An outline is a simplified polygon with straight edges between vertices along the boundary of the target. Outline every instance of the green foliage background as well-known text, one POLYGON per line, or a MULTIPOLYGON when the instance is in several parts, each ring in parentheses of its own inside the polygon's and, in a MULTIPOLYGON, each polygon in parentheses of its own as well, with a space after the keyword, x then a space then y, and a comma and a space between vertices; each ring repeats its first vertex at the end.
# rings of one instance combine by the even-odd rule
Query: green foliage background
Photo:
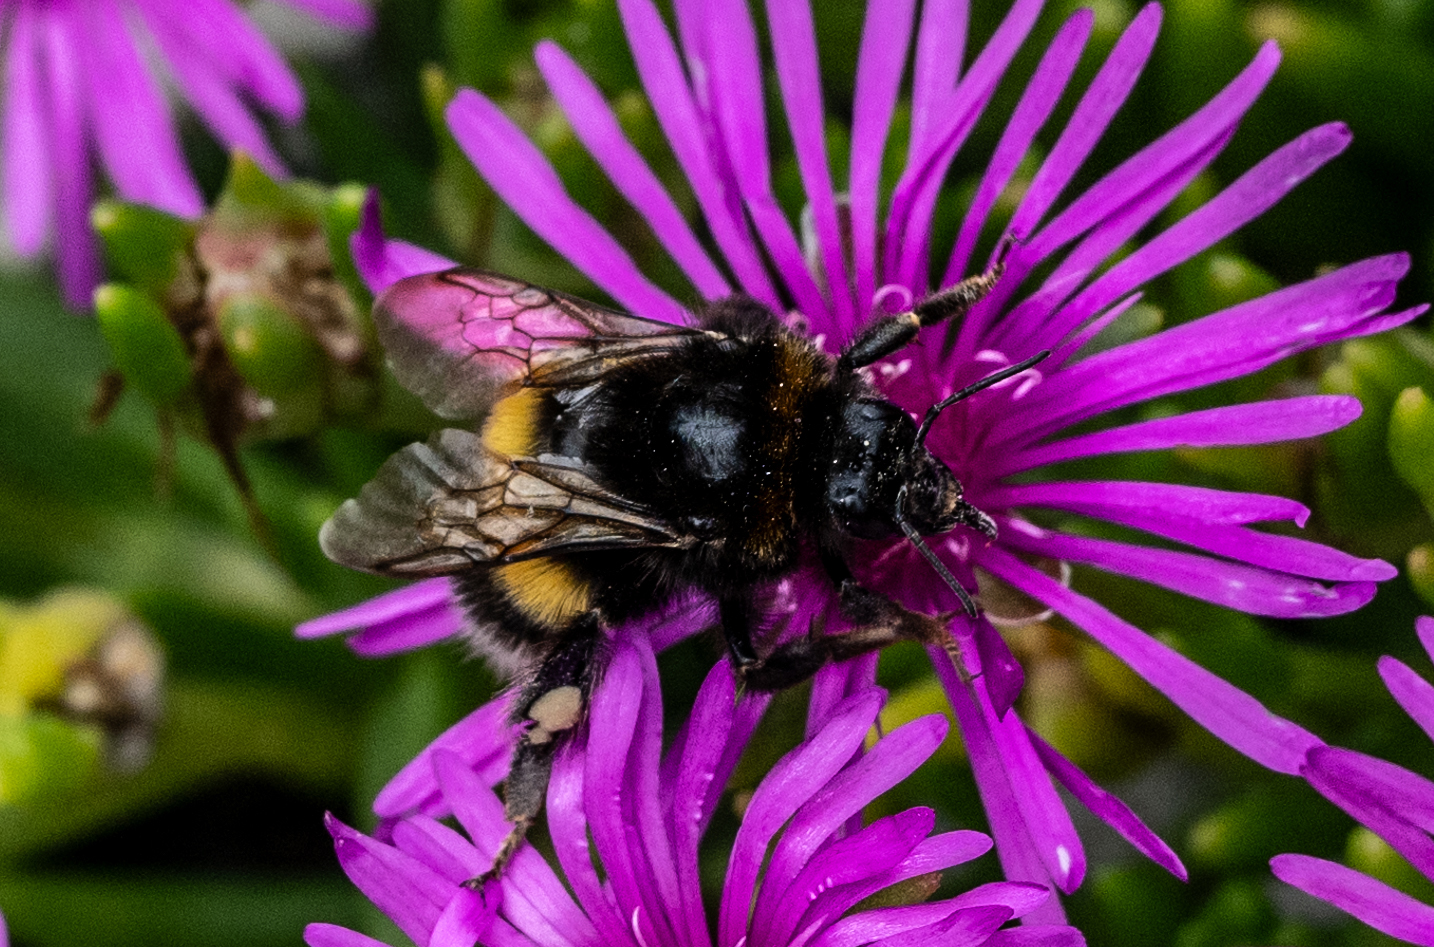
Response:
MULTIPOLYGON (((0 277, 0 595, 18 607, 64 585, 104 589, 152 626, 169 655, 167 711, 149 767, 128 776, 80 766, 63 743, 0 746, 30 769, 33 789, 0 805, 0 901, 18 945, 296 945, 305 922, 331 920, 403 942, 340 875, 320 819, 325 809, 364 826, 372 794, 408 757, 492 690, 491 676, 454 646, 376 662, 356 658, 337 641, 296 642, 292 625, 388 587, 325 562, 313 538, 325 517, 421 426, 382 416, 294 441, 248 445, 242 455, 274 533, 275 556, 257 541, 217 458, 194 438, 182 438, 169 496, 156 489, 160 439, 152 407, 131 394, 97 430, 85 418, 110 356, 93 320, 64 310, 47 270, 10 267, 0 277)), ((1106 169, 1190 113, 1246 64, 1262 36, 1281 40, 1285 64, 1218 163, 1178 203, 1183 213, 1303 129, 1339 118, 1354 129, 1353 148, 1257 222, 1155 285, 1121 331, 1147 333, 1367 255, 1405 249, 1415 261, 1399 302, 1409 305, 1434 295, 1434 5, 1405 0, 1281 3, 1173 0, 1147 74, 1093 161, 1106 169)), ((1283 493, 1315 509, 1306 535, 1401 567, 1367 609, 1319 622, 1254 620, 1085 570, 1075 584, 1324 737, 1434 774, 1434 750, 1379 686, 1374 659, 1392 653, 1429 672, 1412 632, 1414 616, 1434 611, 1434 343, 1426 319, 1412 328, 1315 354, 1154 410, 1318 389, 1359 394, 1365 416, 1324 443, 1122 458, 1080 468, 1082 476, 1170 480, 1283 493)), ((545 96, 528 51, 545 36, 566 46, 616 103, 627 129, 670 183, 680 179, 644 101, 609 0, 383 0, 374 34, 340 56, 295 62, 310 98, 307 119, 280 144, 300 174, 325 183, 356 181, 381 190, 391 231, 454 257, 590 296, 597 292, 496 202, 435 121, 453 87, 472 84, 498 99, 547 151, 576 198, 632 245, 641 266, 683 299, 690 292, 580 148, 545 96)), ((1374 944, 1385 941, 1272 884, 1265 861, 1281 850, 1345 860, 1431 899, 1432 887, 1297 781, 1263 772, 1186 723, 1157 696, 1066 627, 1039 625, 1012 636, 1031 673, 1024 707, 1032 722, 1163 831, 1192 870, 1189 885, 1172 880, 1091 826, 1091 877, 1068 905, 1093 945, 1374 944)), ((843 151, 863 6, 847 2, 815 4, 834 154, 843 151)), ((936 805, 944 826, 982 824, 963 755, 954 743, 885 803, 936 805)), ((1008 80, 958 163, 938 212, 936 246, 948 243, 1020 86, 1008 80)), ((894 719, 941 708, 917 653, 896 649, 882 664, 894 719)), ((800 732, 803 694, 781 699, 736 780, 748 788, 800 732)), ((718 649, 704 642, 663 658, 673 717, 718 649)), ((1120 0, 1097 0, 1097 27, 1077 89, 1138 7, 1120 0)), ((780 122, 772 120, 777 192, 794 215, 801 207, 799 181, 780 122)), ((186 137, 211 197, 219 192, 228 159, 195 128, 186 137)), ((994 29, 1002 4, 976 0, 972 50, 994 29)), ((1054 2, 1037 29, 1048 38, 1073 4, 1054 2)), ((1027 75, 1043 43, 1032 40, 1013 73, 1027 75)), ((946 882, 962 887, 994 873, 989 865, 946 882)), ((729 814, 713 830, 718 840, 736 824, 729 814)))

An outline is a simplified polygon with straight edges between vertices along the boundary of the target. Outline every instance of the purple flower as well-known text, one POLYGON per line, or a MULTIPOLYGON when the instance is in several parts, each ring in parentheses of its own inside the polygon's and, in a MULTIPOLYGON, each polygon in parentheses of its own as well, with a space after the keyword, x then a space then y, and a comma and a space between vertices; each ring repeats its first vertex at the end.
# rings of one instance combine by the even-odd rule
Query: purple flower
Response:
MULTIPOLYGON (((1264 443, 1316 436, 1354 420, 1361 406, 1349 396, 1305 396, 1215 408, 1135 423, 1100 419, 1110 412, 1254 372, 1297 351, 1402 325, 1424 309, 1385 314, 1409 262, 1403 254, 1370 259, 1104 352, 1085 345, 1140 298, 1140 287, 1218 242, 1269 207, 1349 144, 1348 130, 1338 123, 1313 129, 1269 156, 1204 205, 1117 261, 1108 263, 1216 158, 1272 74, 1280 57, 1272 44, 1206 106, 1077 195, 1065 192, 1140 76, 1162 16, 1155 4, 1140 10, 1084 90, 1008 221, 991 221, 991 212, 1064 93, 1092 28, 1092 13, 1077 11, 1058 31, 1010 115, 938 280, 929 271, 933 209, 947 170, 1036 21, 1040 2, 1018 0, 964 73, 959 71, 968 10, 957 0, 911 1, 871 5, 858 58, 848 181, 839 193, 831 178, 811 13, 802 0, 770 0, 766 11, 781 99, 808 204, 800 237, 772 192, 758 33, 745 0, 675 3, 677 42, 650 0, 618 0, 638 71, 717 252, 710 252, 621 128, 596 86, 555 43, 540 44, 536 63, 580 140, 660 240, 701 298, 743 292, 799 319, 832 352, 875 311, 895 311, 979 268, 971 253, 987 229, 1018 235, 999 285, 942 343, 944 329, 875 368, 874 382, 916 416, 955 389, 1046 348, 1055 353, 1039 366, 947 411, 927 442, 965 484, 967 500, 997 519, 1001 538, 985 545, 963 531, 931 540, 946 566, 970 588, 978 567, 1082 628, 1218 737, 1271 770, 1294 774, 1319 739, 1031 564, 1036 558, 1083 564, 1255 614, 1290 618, 1339 614, 1365 605, 1392 566, 1251 526, 1276 520, 1304 524, 1310 511, 1289 499, 1164 483, 1064 480, 1030 474, 1056 462, 1135 451, 1264 443), (881 197, 881 165, 908 55, 914 45, 907 160, 888 202, 881 197), (1102 520, 1178 543, 1183 549, 1093 538, 1039 526, 1025 512, 1041 509, 1102 520)), ((1021 669, 990 622, 956 616, 951 648, 931 650, 934 666, 951 699, 1008 876, 1074 890, 1084 876, 1084 852, 1052 778, 1158 862, 1183 877, 1179 860, 1133 814, 1027 729, 1011 706, 1023 683, 1021 669)), ((572 201, 549 162, 491 100, 464 89, 448 108, 449 127, 479 171, 523 220, 621 305, 648 318, 682 322, 686 308, 646 278, 613 236, 572 201)), ((906 543, 870 544, 858 577, 911 608, 933 614, 960 612, 953 595, 906 543)), ((375 287, 442 263, 424 250, 383 240, 372 219, 354 245, 360 268, 375 287)), ((784 582, 790 630, 821 620, 843 627, 829 583, 814 569, 784 582)), ((872 681, 874 658, 822 671, 813 690, 812 721, 872 681)), ((437 633, 390 614, 391 642, 437 633)), ((1037 916, 1059 918, 1054 899, 1037 916)))
MULTIPOLYGON (((719 945, 943 944, 947 945, 1084 944, 1078 932, 1064 926, 1000 930, 1050 897, 1047 888, 1001 881, 945 899, 852 912, 858 902, 892 885, 969 861, 991 848, 990 838, 973 830, 932 834, 934 812, 914 808, 861 825, 862 808, 922 764, 943 740, 948 725, 939 715, 914 720, 862 748, 883 704, 883 692, 871 687, 840 701, 810 738, 787 754, 764 778, 745 806, 714 918, 708 916, 699 882, 699 845, 767 700, 736 701, 733 675, 724 662, 712 669, 672 747, 662 754, 662 713, 656 663, 645 629, 620 629, 602 681, 593 694, 590 731, 559 754, 548 794, 548 816, 557 867, 526 844, 482 897, 461 884, 487 868, 509 828, 491 785, 503 772, 477 770, 451 751, 434 752, 428 761, 445 802, 467 837, 422 813, 390 823, 383 842, 329 819, 340 862, 354 883, 417 944, 586 945, 657 947, 719 945)), ((373 947, 372 939, 328 924, 314 924, 305 933, 311 947, 373 947)))
MULTIPOLYGON (((1312 749, 1301 772, 1315 789, 1387 842, 1427 878, 1434 878, 1434 782, 1389 762, 1340 748, 1324 746, 1312 749)), ((1272 871, 1280 879, 1351 914, 1377 930, 1410 943, 1434 947, 1434 908, 1358 871, 1330 861, 1298 854, 1281 854, 1271 860, 1272 871)), ((1379 659, 1379 671, 1392 696, 1429 737, 1434 740, 1434 687, 1399 660, 1386 656, 1379 659)), ((1419 617, 1415 627, 1426 652, 1434 659, 1434 618, 1419 617)))
MULTIPOLYGON (((0 16, 4 17, 3 188, 5 226, 16 251, 25 256, 37 255, 49 239, 54 243, 63 290, 72 305, 86 306, 101 269, 87 215, 94 189, 90 158, 95 154, 119 197, 190 218, 203 212, 203 200, 182 155, 177 131, 153 64, 162 60, 172 81, 224 145, 249 152, 271 175, 284 172, 253 112, 256 107, 292 123, 303 111, 302 90, 280 56, 240 9, 228 0, 0 0, 0 16)), ((370 12, 360 0, 284 0, 289 5, 346 29, 367 25, 370 12)))

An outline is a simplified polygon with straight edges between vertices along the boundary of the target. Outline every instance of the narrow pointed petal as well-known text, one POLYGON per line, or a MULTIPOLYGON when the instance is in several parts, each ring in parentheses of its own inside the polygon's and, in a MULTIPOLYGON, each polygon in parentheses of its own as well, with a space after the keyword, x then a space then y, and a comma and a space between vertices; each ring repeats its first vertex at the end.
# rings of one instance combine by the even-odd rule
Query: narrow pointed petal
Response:
POLYGON ((1373 598, 1375 588, 1372 582, 1356 582, 1327 585, 1304 578, 1260 568, 1226 562, 1201 555, 1049 532, 1027 524, 1006 531, 1002 540, 1008 546, 1064 560, 1089 564, 1103 570, 1149 582, 1200 599, 1253 614, 1287 618, 1321 617, 1342 614, 1360 608, 1373 598))
MULTIPOLYGON (((920 151, 928 147, 937 104, 948 98, 956 86, 961 65, 964 59, 970 10, 968 0, 931 0, 923 3, 913 65, 911 120, 911 151, 920 151)), ((867 22, 865 31, 885 38, 892 21, 884 20, 879 23, 867 22)), ((868 6, 881 10, 884 17, 887 12, 886 4, 868 6)), ((904 59, 906 50, 903 43, 901 52, 904 59)))
MULTIPOLYGON (((949 655, 943 649, 929 648, 934 669, 949 699, 972 769, 1004 876, 1011 881, 1030 883, 1055 890, 1055 881, 1048 867, 1051 840, 1044 838, 1038 844, 1026 822, 1023 808, 1017 801, 1010 774, 991 730, 989 719, 978 703, 975 679, 969 684, 962 679, 949 655)), ((1065 922, 1065 914, 1058 898, 1052 897, 1033 913, 1028 922, 1060 924, 1065 922)))
POLYGON ((669 194, 635 147, 629 142, 609 104, 588 76, 555 42, 545 40, 535 49, 535 59, 552 94, 577 136, 619 191, 651 227, 659 243, 669 253, 702 296, 711 300, 732 294, 731 287, 706 252, 669 194))
POLYGON ((52 222, 54 177, 51 169, 54 165, 47 128, 51 121, 45 79, 41 65, 42 38, 37 29, 35 8, 29 4, 20 4, 14 8, 9 25, 4 61, 3 120, 3 193, 6 225, 13 247, 23 256, 32 256, 41 250, 52 222))
MULTIPOLYGON (((565 943, 581 944, 596 936, 596 931, 581 909, 572 901, 561 881, 542 857, 530 847, 526 846, 515 855, 504 873, 504 916, 517 928, 536 940, 554 945, 565 943)), ((459 823, 472 841, 482 862, 468 877, 490 868, 492 856, 505 839, 511 827, 504 815, 503 806, 491 788, 455 753, 444 751, 433 754, 435 776, 459 823)))
POLYGON ((452 886, 434 871, 406 854, 373 840, 329 816, 326 821, 334 842, 340 865, 353 883, 415 943, 425 945, 451 895, 452 886))
POLYGON ((840 772, 798 810, 773 851, 757 902, 757 915, 770 911, 787 890, 802 866, 831 834, 866 805, 906 777, 929 758, 945 737, 948 725, 944 717, 933 715, 914 720, 888 733, 863 756, 840 772))
POLYGON ((235 90, 247 92, 260 105, 289 123, 296 121, 303 112, 303 92, 296 77, 275 48, 242 9, 224 0, 138 0, 149 11, 145 22, 151 30, 168 29, 174 44, 174 53, 165 56, 172 66, 184 60, 203 60, 212 72, 235 90))
POLYGON ((980 565, 1065 616, 1124 662, 1195 720, 1233 748, 1272 770, 1293 775, 1299 773, 1307 752, 1322 743, 1317 737, 1288 720, 1273 714, 1254 698, 1110 613, 1107 609, 1078 594, 998 548, 990 546, 981 552, 980 565))
POLYGON ((1008 184, 1037 134, 1049 118, 1069 82, 1090 34, 1095 14, 1087 9, 1078 11, 1066 21, 1045 53, 1015 108, 989 161, 972 203, 965 216, 939 286, 953 285, 966 274, 972 251, 985 226, 989 213, 1008 184))
POLYGON ((194 217, 203 211, 203 201, 182 156, 169 110, 115 4, 85 4, 82 29, 87 48, 83 69, 88 86, 89 120, 94 129, 104 166, 122 198, 149 204, 179 216, 194 217))
POLYGON ((1345 911, 1371 927, 1399 940, 1425 947, 1434 947, 1434 908, 1355 870, 1327 860, 1296 854, 1281 854, 1270 861, 1272 871, 1277 878, 1345 911))
POLYGON ((557 752, 546 801, 548 827, 565 879, 599 933, 599 944, 626 945, 632 942, 626 918, 620 915, 599 878, 591 855, 588 822, 583 802, 585 794, 585 756, 570 745, 557 752))
MULTIPOLYGON (((857 313, 862 316, 871 305, 878 285, 877 220, 881 166, 902 74, 910 43, 915 0, 893 0, 867 5, 858 59, 854 97, 849 182, 857 313)), ((964 11, 964 5, 954 0, 923 4, 923 25, 928 15, 936 17, 936 8, 964 11)), ((960 57, 949 59, 952 81, 960 57)), ((918 63, 934 61, 929 57, 918 57, 918 63)), ((844 338, 855 326, 847 326, 844 338)))
POLYGON ((882 693, 873 691, 853 697, 835 712, 820 733, 782 758, 761 782, 748 805, 733 845, 719 909, 718 943, 734 944, 745 932, 759 874, 771 839, 804 802, 829 782, 852 757, 875 720, 882 704, 882 693))
POLYGON ((761 80, 762 71, 754 23, 746 0, 709 0, 701 5, 705 44, 702 65, 706 70, 714 122, 729 162, 732 180, 741 195, 754 226, 798 310, 825 321, 829 308, 807 267, 791 225, 772 193, 766 130, 765 105, 761 80))
MULTIPOLYGON (((1160 5, 1149 2, 1131 22, 1092 81, 1044 162, 1035 174, 1008 227, 1009 232, 1028 239, 1083 164, 1131 92, 1152 51, 1161 20, 1160 5)), ((993 320, 1002 317, 1002 306, 1025 276, 1037 258, 1008 260, 1008 275, 996 289, 989 304, 978 306, 961 326, 956 358, 968 358, 981 347, 993 320)))
POLYGON ((93 290, 99 281, 102 271, 96 239, 90 224, 90 204, 94 190, 86 122, 84 59, 86 55, 84 24, 78 22, 73 11, 47 7, 41 29, 45 38, 45 51, 48 64, 48 98, 51 108, 50 153, 55 165, 56 230, 55 241, 62 286, 67 301, 77 308, 89 308, 93 290))
POLYGON ((496 105, 471 89, 463 89, 455 97, 446 110, 448 125, 462 149, 499 196, 539 235, 622 306, 646 318, 682 325, 689 320, 684 308, 643 276, 629 255, 597 221, 573 202, 548 160, 496 105))
POLYGON ((1093 814, 1114 829, 1138 851, 1182 881, 1188 880, 1188 873, 1176 853, 1157 835, 1122 801, 1097 785, 1082 771, 1038 735, 1028 729, 1030 739, 1047 771, 1093 814))
POLYGON ((270 176, 287 177, 287 171, 249 107, 241 100, 231 78, 218 71, 208 50, 200 50, 187 45, 181 29, 184 19, 155 16, 148 25, 179 85, 183 88, 185 96, 214 134, 230 149, 239 149, 251 156, 270 176))
POLYGON ((336 925, 325 923, 313 923, 306 926, 303 934, 304 942, 310 947, 390 947, 385 944, 366 935, 336 925))
POLYGON ((952 160, 983 112, 1012 59, 1029 34, 1042 7, 1044 0, 1017 0, 954 91, 938 104, 938 117, 933 124, 932 145, 924 155, 913 156, 894 191, 887 225, 886 278, 917 291, 926 288, 931 217, 940 187, 952 160))
POLYGON ((492 926, 498 905, 484 897, 485 893, 459 886, 437 921, 427 947, 470 947, 483 941, 492 926))
POLYGON ((304 622, 295 628, 296 637, 314 638, 350 631, 358 631, 346 643, 357 653, 367 657, 382 656, 419 648, 457 636, 464 628, 464 618, 453 596, 448 578, 439 578, 424 581, 385 594, 354 607, 304 622))
MULTIPOLYGON (((855 313, 825 142, 825 117, 811 9, 807 3, 775 2, 766 5, 778 81, 781 89, 784 110, 793 139, 798 166, 813 219, 834 321, 813 330, 830 332, 850 323, 855 313)), ((820 311, 803 312, 810 319, 820 311)))
POLYGON ((1347 425, 1360 416, 1363 408, 1356 397, 1341 395, 1313 395, 1213 408, 1122 426, 1023 449, 996 460, 993 476, 1002 476, 1049 464, 1085 457, 1128 452, 1185 448, 1264 444, 1318 436, 1347 425))
POLYGON ((1302 774, 1315 789, 1380 836, 1422 873, 1434 878, 1434 841, 1429 834, 1434 831, 1434 782, 1389 762, 1338 747, 1320 747, 1311 752, 1308 764, 1302 774))
POLYGON ((1405 711, 1424 731, 1434 741, 1434 687, 1405 664, 1391 657, 1385 656, 1378 661, 1379 671, 1390 693, 1405 711))
POLYGON ((399 817, 411 811, 425 811, 433 815, 432 807, 440 798, 439 788, 433 774, 433 755, 446 750, 457 753, 467 765, 482 774, 481 778, 492 785, 506 776, 510 757, 518 736, 517 728, 508 724, 512 695, 505 694, 483 705, 443 733, 395 775, 376 796, 373 809, 381 817, 399 817))
POLYGON ((665 135, 695 195, 714 238, 745 293, 771 306, 781 303, 738 207, 728 203, 726 195, 734 193, 735 183, 722 179, 704 140, 704 124, 697 111, 687 79, 671 38, 652 0, 619 0, 618 8, 641 81, 665 135))
POLYGON ((435 253, 402 241, 388 239, 384 236, 377 192, 371 189, 366 197, 359 229, 350 236, 350 249, 357 270, 370 292, 376 295, 407 276, 436 272, 453 267, 456 263, 435 253))
POLYGON ((1001 507, 1029 505, 1067 510, 1098 518, 1112 519, 1125 515, 1176 522, 1210 525, 1241 525, 1258 522, 1291 521, 1301 526, 1308 520, 1309 510, 1303 504, 1278 496, 1228 491, 1177 484, 1130 481, 1052 481, 995 489, 986 501, 1001 507))
POLYGON ((1347 127, 1338 122, 1313 129, 1265 158, 1209 202, 1188 215, 1111 268, 1062 309, 1052 331, 1071 331, 1124 295, 1216 243, 1274 205, 1291 190, 1347 147, 1352 137, 1347 127))
POLYGON ((1028 442, 1095 415, 1171 393, 1203 386, 1253 372, 1291 355, 1325 343, 1385 329, 1415 318, 1422 309, 1382 316, 1382 312, 1394 299, 1396 283, 1408 270, 1408 257, 1400 253, 1366 260, 1077 362, 1045 378, 1025 399, 1025 412, 1010 418, 1009 428, 1000 431, 1000 442, 1028 442), (1226 344, 1230 338, 1242 339, 1239 347, 1226 344))
POLYGON ((998 906, 978 907, 955 911, 943 919, 914 926, 907 926, 925 921, 927 912, 912 910, 920 905, 907 908, 891 908, 879 918, 868 919, 875 911, 844 919, 811 943, 813 947, 852 947, 877 941, 888 947, 964 947, 982 944, 1013 915, 1009 908, 998 906))

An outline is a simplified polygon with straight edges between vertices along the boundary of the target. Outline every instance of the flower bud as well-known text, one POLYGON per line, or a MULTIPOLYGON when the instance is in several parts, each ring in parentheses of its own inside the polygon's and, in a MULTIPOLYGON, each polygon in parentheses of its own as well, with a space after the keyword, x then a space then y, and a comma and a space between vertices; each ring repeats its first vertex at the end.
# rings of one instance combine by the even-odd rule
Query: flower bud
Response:
POLYGON ((1390 414, 1388 440, 1389 455, 1400 478, 1418 494, 1428 510, 1434 515, 1434 469, 1430 463, 1434 456, 1434 404, 1422 388, 1416 386, 1404 389, 1396 399, 1390 414))
POLYGON ((167 405, 177 401, 190 386, 193 376, 189 354, 180 333, 152 297, 131 286, 111 282, 97 288, 93 297, 97 321, 117 367, 128 384, 159 405, 167 405))

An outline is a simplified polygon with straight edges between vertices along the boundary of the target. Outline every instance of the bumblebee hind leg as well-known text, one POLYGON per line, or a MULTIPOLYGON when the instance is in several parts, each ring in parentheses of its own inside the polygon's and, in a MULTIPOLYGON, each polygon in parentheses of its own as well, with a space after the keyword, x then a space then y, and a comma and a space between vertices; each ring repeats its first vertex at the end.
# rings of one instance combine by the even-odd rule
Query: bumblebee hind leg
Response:
POLYGON ((527 832, 541 811, 551 773, 554 753, 581 720, 586 711, 593 680, 593 661, 600 634, 596 614, 590 615, 569 631, 541 662, 531 681, 524 686, 513 715, 514 722, 531 724, 516 746, 510 771, 504 785, 505 817, 513 826, 495 855, 493 864, 487 871, 465 883, 468 888, 479 889, 488 881, 500 875, 524 840, 527 832))

